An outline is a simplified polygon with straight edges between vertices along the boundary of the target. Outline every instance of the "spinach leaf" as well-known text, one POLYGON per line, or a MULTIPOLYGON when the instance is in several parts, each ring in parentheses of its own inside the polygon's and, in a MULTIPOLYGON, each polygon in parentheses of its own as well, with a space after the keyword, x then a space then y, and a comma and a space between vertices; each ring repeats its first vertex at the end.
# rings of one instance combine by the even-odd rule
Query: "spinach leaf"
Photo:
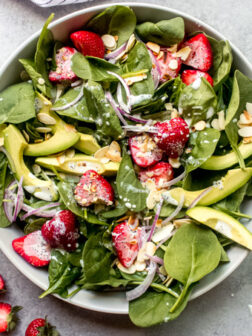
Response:
POLYGON ((92 213, 87 210, 85 210, 84 213, 84 218, 88 223, 102 225, 108 225, 108 223, 103 219, 96 215, 92 213))
POLYGON ((9 123, 18 124, 28 120, 35 117, 35 108, 34 104, 35 98, 35 94, 33 88, 31 84, 24 82, 26 83, 21 83, 9 86, 9 87, 0 93, 0 112, 1 110, 0 119, 0 124, 7 122, 9 123))
POLYGON ((0 227, 4 228, 10 225, 11 224, 6 217, 3 207, 3 203, 4 195, 6 184, 6 179, 8 162, 6 158, 3 153, 0 153, 0 227))
POLYGON ((248 187, 248 183, 244 185, 241 188, 234 192, 224 199, 214 205, 217 209, 220 208, 231 211, 235 212, 240 211, 240 207, 243 201, 245 196, 246 196, 246 192, 248 187))
POLYGON ((151 73, 152 67, 152 62, 148 51, 144 43, 138 41, 129 53, 126 61, 122 67, 124 73, 136 72, 144 69, 148 69, 147 78, 139 82, 134 83, 130 88, 131 93, 132 95, 131 100, 132 98, 132 105, 135 106, 146 104, 151 101, 151 99, 154 93, 154 84, 151 73))
POLYGON ((129 155, 125 154, 122 159, 119 168, 117 175, 116 182, 119 198, 123 201, 125 206, 129 209, 135 212, 139 212, 146 208, 146 200, 148 192, 143 187, 141 183, 137 178, 135 173, 131 159, 129 155))
POLYGON ((82 208, 78 206, 74 198, 73 189, 72 185, 69 183, 65 181, 62 181, 58 183, 58 190, 61 198, 63 202, 67 209, 71 210, 74 214, 80 217, 83 217, 84 213, 82 208))
POLYGON ((182 90, 179 98, 179 102, 178 107, 183 111, 183 115, 185 119, 190 119, 193 125, 198 121, 203 120, 207 120, 212 117, 215 112, 217 103, 217 98, 215 92, 210 84, 205 78, 201 78, 201 83, 199 88, 194 89, 192 85, 187 86, 182 90))
POLYGON ((239 163, 241 168, 245 167, 243 158, 238 148, 238 144, 239 138, 238 131, 237 120, 239 120, 240 115, 243 111, 247 102, 252 103, 252 80, 240 72, 241 71, 236 70, 234 74, 234 79, 233 84, 232 95, 228 107, 226 115, 226 124, 225 131, 232 147, 236 154, 239 160, 239 163))
POLYGON ((163 20, 156 23, 149 22, 145 22, 141 24, 137 25, 136 30, 137 34, 146 42, 151 41, 165 46, 169 46, 180 43, 183 39, 185 34, 184 20, 180 17, 178 17, 168 20, 163 20))
POLYGON ((68 253, 67 257, 69 262, 74 266, 81 268, 83 267, 82 257, 84 245, 80 243, 76 250, 70 253, 68 253))
MULTIPOLYGON (((84 96, 81 100, 74 105, 66 109, 62 110, 56 110, 57 114, 65 116, 85 122, 92 123, 94 122, 93 118, 91 117, 87 107, 87 106, 85 98, 84 96)), ((82 90, 83 90, 82 86, 70 89, 54 103, 53 108, 58 108, 63 106, 71 102, 79 95, 81 89, 82 90)))
POLYGON ((101 216, 107 219, 119 217, 125 214, 128 210, 128 209, 125 205, 120 199, 114 209, 106 211, 101 213, 101 216))
POLYGON ((31 218, 33 219, 28 219, 28 222, 24 228, 24 231, 25 235, 29 234, 33 232, 41 229, 42 225, 46 222, 46 218, 36 218, 38 219, 31 218))
POLYGON ((84 270, 84 274, 87 282, 94 283, 100 282, 109 279, 109 273, 111 266, 112 259, 111 258, 112 254, 103 246, 102 241, 102 233, 98 233, 97 235, 93 235, 89 238, 85 244, 83 252, 84 270))
POLYGON ((87 28, 99 34, 99 35, 108 34, 118 37, 117 48, 129 39, 129 38, 134 32, 136 24, 136 17, 134 11, 128 7, 119 5, 115 6, 111 6, 107 8, 102 12, 91 19, 87 24, 87 28))
POLYGON ((160 85, 155 92, 155 95, 153 96, 161 96, 166 93, 168 96, 169 102, 174 104, 173 105, 177 108, 178 107, 179 99, 180 95, 182 91, 186 86, 182 81, 180 76, 177 77, 166 82, 160 85))
POLYGON ((107 102, 101 85, 92 81, 88 81, 87 85, 84 88, 84 93, 86 101, 87 106, 90 113, 95 121, 97 127, 101 132, 107 136, 110 136, 117 140, 121 136, 123 132, 121 127, 120 122, 116 114, 111 105, 107 102))
POLYGON ((180 305, 192 284, 195 283, 214 270, 219 264, 221 256, 221 246, 215 234, 210 230, 195 224, 188 224, 179 228, 171 240, 165 252, 164 259, 164 265, 166 270, 169 275, 184 284, 184 287, 178 299, 170 311, 172 312, 176 310, 180 305))
POLYGON ((88 56, 84 56, 79 52, 74 54, 71 60, 72 64, 71 67, 74 73, 79 77, 85 80, 91 80, 99 82, 100 81, 118 81, 115 77, 108 73, 107 71, 118 72, 119 68, 118 66, 100 58, 88 56))
MULTIPOLYGON (((193 140, 194 144, 191 153, 187 154, 186 154, 184 159, 186 163, 186 172, 188 173, 196 169, 202 165, 208 158, 212 156, 214 152, 220 137, 220 133, 218 130, 211 128, 207 128, 207 129, 197 132, 193 134, 194 139, 193 140)), ((189 142, 189 147, 190 147, 192 140, 191 142, 191 138, 189 142)))

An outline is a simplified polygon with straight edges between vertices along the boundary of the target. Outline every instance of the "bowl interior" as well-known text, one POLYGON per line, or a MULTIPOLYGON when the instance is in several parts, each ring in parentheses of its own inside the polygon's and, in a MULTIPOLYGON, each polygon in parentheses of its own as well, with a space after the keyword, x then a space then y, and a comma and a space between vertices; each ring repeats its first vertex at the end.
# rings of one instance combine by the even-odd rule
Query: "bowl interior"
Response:
MULTIPOLYGON (((146 4, 123 3, 123 5, 128 5, 134 9, 139 21, 157 21, 180 16, 184 18, 187 33, 203 30, 208 34, 218 39, 225 39, 225 37, 206 24, 190 16, 175 10, 150 4, 146 4)), ((82 291, 70 299, 65 301, 81 307, 102 312, 128 314, 128 307, 124 293, 100 293, 88 291, 82 291)), ((11 246, 12 240, 23 234, 17 227, 13 226, 7 229, 0 229, 0 247, 11 262, 28 278, 44 290, 48 287, 47 271, 34 268, 28 264, 14 252, 11 246)), ((37 32, 20 46, 0 69, 0 91, 12 84, 20 81, 20 73, 22 68, 18 60, 20 58, 28 58, 33 56, 39 32, 37 32)), ((247 250, 238 246, 233 246, 228 252, 230 262, 221 266, 208 276, 204 278, 194 290, 191 299, 196 298, 214 287, 222 281, 231 273, 235 270, 248 254, 247 250)), ((69 34, 83 26, 92 16, 109 6, 106 4, 78 11, 62 18, 54 22, 50 27, 52 30, 55 39, 63 41, 68 39, 69 34)), ((232 45, 234 60, 234 66, 238 68, 249 77, 252 78, 252 67, 246 59, 235 46, 232 45)), ((246 200, 243 205, 243 211, 248 214, 252 215, 252 201, 246 200)), ((248 226, 252 231, 252 222, 248 226)))

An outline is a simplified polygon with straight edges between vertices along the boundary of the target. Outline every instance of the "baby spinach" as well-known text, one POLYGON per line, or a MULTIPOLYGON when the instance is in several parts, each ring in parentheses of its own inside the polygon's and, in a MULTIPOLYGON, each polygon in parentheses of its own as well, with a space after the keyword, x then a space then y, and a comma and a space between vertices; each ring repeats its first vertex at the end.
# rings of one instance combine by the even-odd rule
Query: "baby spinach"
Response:
POLYGON ((205 78, 201 78, 200 88, 194 89, 192 85, 186 86, 180 93, 178 106, 183 112, 184 118, 192 120, 192 124, 195 124, 197 121, 209 119, 215 113, 217 102, 217 98, 215 92, 210 84, 205 78))
MULTIPOLYGON (((193 147, 191 153, 185 155, 186 171, 188 173, 196 169, 202 165, 208 158, 212 156, 214 152, 220 137, 220 133, 218 130, 211 128, 207 128, 207 129, 191 134, 191 138, 194 137, 193 142, 194 142, 193 147)), ((193 141, 189 141, 189 147, 191 147, 190 144, 193 141)))
POLYGON ((116 72, 120 71, 118 66, 100 58, 88 56, 84 56, 80 53, 75 53, 72 58, 72 63, 71 67, 74 73, 79 77, 85 80, 91 80, 99 82, 100 81, 118 81, 115 77, 108 73, 108 71, 116 72))
POLYGON ((214 205, 214 207, 220 208, 226 210, 235 212, 239 212, 240 211, 240 207, 243 201, 247 191, 248 185, 248 183, 244 185, 241 188, 234 192, 224 199, 214 205))
POLYGON ((0 227, 4 228, 5 227, 9 226, 10 224, 9 220, 6 217, 3 207, 3 203, 4 195, 6 184, 6 178, 7 172, 8 162, 6 158, 3 153, 0 152, 0 227))
POLYGON ((57 185, 60 196, 63 202, 67 209, 71 210, 74 214, 80 217, 82 217, 84 216, 83 209, 79 206, 77 204, 74 198, 73 189, 72 185, 69 183, 65 181, 60 181, 57 185))
POLYGON ((227 109, 226 118, 226 124, 225 131, 232 147, 238 157, 241 168, 245 167, 243 158, 238 148, 238 143, 239 139, 237 122, 241 114, 245 108, 247 102, 252 103, 252 80, 240 72, 241 71, 236 70, 234 74, 234 78, 232 91, 232 95, 227 109))
POLYGON ((156 23, 150 22, 145 22, 141 24, 137 25, 136 30, 137 34, 146 42, 150 41, 165 46, 169 46, 180 43, 183 39, 185 34, 184 21, 181 17, 177 17, 169 20, 163 20, 156 23))
POLYGON ((102 86, 98 83, 92 81, 88 81, 87 85, 85 85, 84 89, 84 93, 88 109, 96 124, 98 130, 102 130, 100 131, 107 136, 110 136, 117 140, 121 136, 123 131, 121 127, 120 122, 115 112, 110 104, 106 100, 102 86))
POLYGON ((91 19, 87 24, 87 28, 99 34, 99 35, 108 34, 115 36, 118 36, 117 47, 118 47, 128 40, 129 38, 134 32, 136 24, 136 18, 135 14, 132 9, 128 7, 119 5, 114 5, 116 6, 111 6, 107 8, 102 12, 91 19))
POLYGON ((117 175, 116 182, 119 198, 119 199, 123 200, 125 206, 129 209, 135 212, 139 212, 146 208, 146 200, 148 192, 143 187, 141 183, 137 178, 135 173, 131 159, 129 155, 125 154, 122 159, 119 168, 117 175))
POLYGON ((93 224, 104 225, 108 225, 108 223, 102 218, 99 217, 101 216, 96 215, 93 213, 92 213, 85 209, 84 212, 84 218, 88 223, 93 224))
MULTIPOLYGON (((56 112, 60 115, 66 116, 71 118, 85 122, 90 123, 94 122, 93 118, 91 117, 87 107, 87 106, 85 98, 84 96, 81 100, 74 105, 66 109, 62 110, 56 110, 56 112)), ((53 108, 57 109, 58 108, 63 106, 71 102, 80 94, 80 90, 83 90, 82 86, 74 88, 70 89, 54 103, 53 108)))
POLYGON ((170 276, 184 284, 184 287, 179 298, 169 312, 174 312, 179 307, 192 284, 195 283, 214 270, 219 264, 221 256, 221 246, 215 234, 210 230, 195 224, 188 224, 179 228, 171 240, 165 252, 164 259, 164 265, 167 272, 170 276))
POLYGON ((46 218, 39 218, 33 219, 35 218, 31 218, 27 220, 27 223, 25 227, 24 228, 24 232, 26 235, 38 230, 40 230, 43 225, 46 221, 46 218))
POLYGON ((18 124, 28 120, 35 117, 35 108, 34 104, 35 98, 35 94, 32 85, 26 82, 24 83, 15 84, 10 86, 0 93, 0 112, 1 110, 0 119, 0 124, 7 122, 9 123, 18 124))

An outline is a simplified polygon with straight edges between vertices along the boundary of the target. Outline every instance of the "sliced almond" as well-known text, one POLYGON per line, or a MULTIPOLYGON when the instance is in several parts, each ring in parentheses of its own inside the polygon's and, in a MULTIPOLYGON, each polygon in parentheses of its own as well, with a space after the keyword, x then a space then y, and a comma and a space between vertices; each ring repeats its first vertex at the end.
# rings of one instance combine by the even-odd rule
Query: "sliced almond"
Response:
POLYGON ((177 53, 173 56, 181 58, 181 60, 186 61, 190 54, 191 50, 192 49, 188 46, 185 47, 176 52, 177 53))
POLYGON ((122 158, 121 157, 121 150, 120 146, 117 141, 112 141, 112 143, 110 145, 108 150, 105 155, 108 158, 112 161, 115 162, 120 162, 122 158))
POLYGON ((36 128, 37 132, 42 133, 50 133, 52 130, 52 128, 48 127, 38 127, 36 128))
POLYGON ((26 141, 29 143, 30 138, 28 134, 24 129, 22 132, 26 141))
POLYGON ((129 274, 134 274, 136 272, 136 268, 134 264, 127 268, 125 267, 118 261, 116 264, 119 269, 123 272, 129 274))
POLYGON ((252 103, 248 103, 250 102, 246 103, 246 109, 248 113, 252 116, 252 103))
POLYGON ((248 127, 244 127, 238 130, 238 134, 242 137, 251 137, 252 135, 252 126, 246 126, 248 127))
POLYGON ((169 224, 167 225, 166 225, 161 228, 153 235, 152 240, 153 242, 158 243, 160 241, 161 241, 170 235, 171 235, 172 232, 174 228, 174 226, 173 224, 169 224))
POLYGON ((41 167, 37 164, 33 164, 32 169, 35 175, 38 175, 41 171, 41 167))
POLYGON ((106 155, 109 149, 109 146, 104 146, 106 147, 103 147, 96 151, 94 155, 94 158, 100 159, 106 157, 106 155))
POLYGON ((45 80, 42 78, 38 78, 38 84, 40 85, 44 85, 45 84, 45 80))
POLYGON ((158 55, 160 51, 160 45, 157 44, 152 42, 147 42, 146 45, 149 49, 153 51, 156 55, 158 55))
POLYGON ((213 119, 211 123, 211 125, 214 129, 219 130, 221 130, 219 124, 219 120, 217 119, 213 119))
POLYGON ((182 219, 177 219, 173 221, 173 225, 174 224, 176 228, 178 228, 185 224, 189 224, 193 222, 191 219, 187 219, 186 218, 182 219))
POLYGON ((244 125, 248 125, 252 123, 252 115, 250 115, 246 110, 240 115, 239 124, 240 125, 242 126, 240 127, 244 127, 244 125))
POLYGON ((57 156, 57 161, 60 163, 58 164, 63 164, 64 163, 66 159, 66 155, 65 154, 61 154, 63 155, 57 156))
POLYGON ((252 143, 252 136, 248 137, 244 137, 243 139, 243 143, 247 144, 252 143))
POLYGON ((218 113, 218 118, 219 126, 220 130, 224 130, 225 128, 225 115, 223 110, 219 112, 218 113))
POLYGON ((134 264, 136 271, 141 272, 145 270, 146 268, 146 264, 145 262, 139 263, 141 262, 136 261, 134 264))
POLYGON ((176 70, 178 67, 178 61, 176 59, 172 59, 169 63, 169 65, 168 65, 171 70, 176 70))
POLYGON ((170 46, 172 47, 167 48, 167 52, 168 51, 172 53, 175 53, 177 50, 178 45, 176 44, 174 45, 170 46))
POLYGON ((101 36, 102 41, 103 41, 105 48, 109 50, 113 50, 116 49, 117 44, 114 36, 113 36, 109 34, 105 34, 101 36))
POLYGON ((138 74, 140 75, 124 78, 124 79, 127 85, 130 86, 135 83, 138 82, 139 82, 147 78, 147 74, 145 73, 141 74, 138 74))
POLYGON ((194 125, 195 130, 200 131, 204 130, 206 127, 206 122, 203 120, 199 121, 194 125))
POLYGON ((147 242, 143 244, 143 245, 139 251, 137 257, 137 262, 142 263, 149 259, 150 258, 146 255, 153 256, 155 253, 156 249, 156 245, 152 242, 147 242))
POLYGON ((134 34, 132 34, 129 39, 126 46, 125 51, 126 53, 130 51, 134 46, 136 41, 136 39, 134 34))
POLYGON ((169 162, 172 167, 175 168, 179 168, 181 165, 179 158, 179 157, 177 158, 169 158, 169 162))
POLYGON ((157 58, 158 61, 159 59, 163 58, 164 54, 165 53, 161 50, 158 55, 157 58))
POLYGON ((42 112, 41 112, 37 114, 37 117, 40 122, 45 124, 48 125, 54 125, 56 124, 56 120, 54 118, 47 114, 42 112))
POLYGON ((71 158, 73 158, 75 155, 75 149, 74 148, 71 148, 67 149, 65 153, 66 155, 66 157, 71 158))

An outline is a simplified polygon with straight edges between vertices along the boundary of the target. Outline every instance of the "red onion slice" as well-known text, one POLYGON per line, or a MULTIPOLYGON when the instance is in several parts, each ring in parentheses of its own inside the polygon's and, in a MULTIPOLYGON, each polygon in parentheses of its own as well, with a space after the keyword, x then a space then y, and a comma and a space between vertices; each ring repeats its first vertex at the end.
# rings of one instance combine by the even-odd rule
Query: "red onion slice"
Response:
POLYGON ((113 97, 109 91, 108 90, 105 94, 106 97, 109 102, 114 110, 118 117, 122 123, 122 124, 126 126, 127 125, 128 125, 126 121, 122 115, 121 112, 117 106, 117 105, 113 97))
POLYGON ((159 257, 154 255, 155 256, 151 256, 147 254, 145 255, 151 260, 157 264, 163 265, 164 263, 163 259, 159 257))
POLYGON ((157 211, 154 218, 153 223, 151 227, 151 228, 148 239, 147 241, 151 241, 151 239, 153 235, 158 219, 162 208, 163 202, 164 201, 162 197, 157 207, 157 211))
POLYGON ((28 212, 23 216, 21 217, 21 221, 23 221, 27 218, 33 215, 37 215, 39 213, 43 213, 44 210, 55 207, 60 206, 60 202, 58 202, 49 204, 46 205, 36 209, 32 208, 34 210, 32 210, 28 212))
POLYGON ((177 216, 177 215, 181 210, 183 208, 184 202, 185 197, 183 193, 181 196, 181 198, 177 207, 171 215, 166 218, 166 219, 162 221, 162 225, 166 224, 172 220, 173 218, 177 216))
POLYGON ((186 174, 185 170, 184 172, 175 178, 163 184, 163 187, 166 188, 171 186, 182 180, 186 175, 186 174))
MULTIPOLYGON (((58 211, 58 209, 53 210, 45 211, 35 213, 34 215, 39 217, 50 218, 54 217, 55 215, 58 211)), ((22 208, 25 212, 29 212, 34 210, 34 208, 24 203, 22 207, 22 208)))
POLYGON ((127 44, 127 41, 124 43, 118 48, 110 53, 107 54, 103 57, 107 60, 109 60, 115 58, 121 54, 126 48, 127 44))
POLYGON ((13 220, 11 221, 15 222, 20 211, 21 211, 23 203, 24 193, 22 186, 23 182, 23 177, 22 175, 18 184, 18 188, 16 197, 15 202, 15 207, 14 211, 13 220))
POLYGON ((151 72, 154 83, 154 88, 156 89, 158 86, 160 81, 161 75, 161 71, 157 61, 151 50, 148 50, 149 53, 152 61, 153 65, 151 72))
POLYGON ((80 92, 76 98, 67 104, 63 106, 57 107, 52 107, 51 110, 54 111, 60 111, 65 110, 76 104, 83 96, 84 95, 83 91, 84 85, 83 83, 80 90, 80 92))
POLYGON ((190 209, 196 206, 199 201, 213 189, 213 186, 211 186, 207 188, 201 193, 199 193, 201 194, 197 196, 188 207, 188 209, 190 209))

